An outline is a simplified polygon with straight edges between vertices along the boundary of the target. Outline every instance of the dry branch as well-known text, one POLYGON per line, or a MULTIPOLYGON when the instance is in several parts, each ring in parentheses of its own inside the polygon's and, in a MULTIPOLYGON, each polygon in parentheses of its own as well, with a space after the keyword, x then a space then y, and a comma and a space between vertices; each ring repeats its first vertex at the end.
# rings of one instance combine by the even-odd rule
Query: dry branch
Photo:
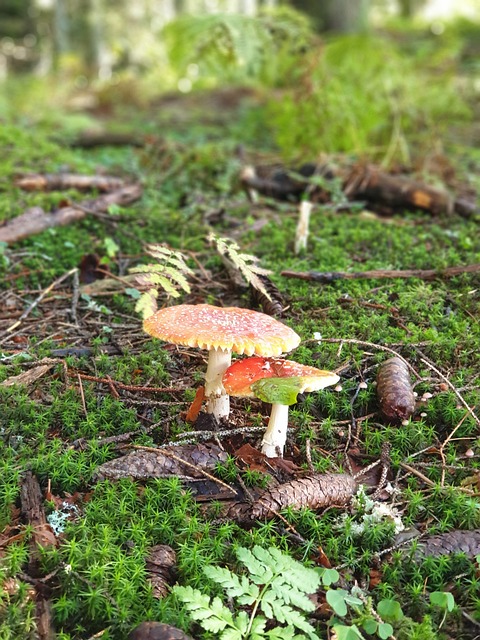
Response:
POLYGON ((31 174, 19 177, 14 182, 15 186, 27 191, 46 190, 58 190, 75 189, 80 191, 91 190, 97 190, 101 192, 111 192, 120 189, 126 185, 123 180, 119 178, 111 176, 94 176, 63 173, 58 174, 31 174))
POLYGON ((81 220, 89 214, 106 213, 111 205, 126 206, 141 198, 142 190, 140 185, 134 184, 94 199, 86 200, 78 204, 65 207, 48 214, 40 207, 32 207, 19 216, 6 222, 0 229, 0 241, 9 244, 13 243, 56 226, 63 226, 81 220))
POLYGON ((286 270, 281 272, 282 276, 317 282, 324 284, 329 284, 337 280, 348 279, 346 280, 360 279, 407 278, 414 277, 426 280, 432 280, 438 278, 445 278, 454 277, 466 273, 480 273, 480 263, 470 265, 442 268, 444 269, 412 270, 373 270, 362 272, 319 272, 315 271, 301 272, 297 272, 286 270))
POLYGON ((349 503, 358 488, 356 481, 352 476, 345 474, 316 474, 285 483, 264 492, 252 505, 238 504, 230 509, 229 515, 241 521, 246 522, 258 519, 271 518, 288 507, 297 510, 304 508, 317 509, 333 506, 343 506, 349 503))

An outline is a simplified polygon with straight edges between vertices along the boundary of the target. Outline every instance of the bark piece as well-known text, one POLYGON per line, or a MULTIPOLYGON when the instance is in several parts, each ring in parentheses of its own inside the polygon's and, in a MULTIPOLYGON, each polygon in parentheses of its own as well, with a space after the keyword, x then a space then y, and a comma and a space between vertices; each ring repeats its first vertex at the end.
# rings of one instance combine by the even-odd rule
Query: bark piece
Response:
MULTIPOLYGON (((40 562, 41 558, 40 547, 55 546, 57 542, 54 534, 46 519, 40 486, 36 477, 31 471, 27 471, 22 481, 20 494, 22 519, 32 527, 32 536, 30 542, 27 570, 29 576, 33 578, 41 578, 41 569, 40 562)), ((42 592, 41 584, 35 587, 36 630, 39 640, 52 640, 55 636, 53 628, 50 603, 42 592)))
POLYGON ((84 201, 78 204, 65 207, 48 214, 40 207, 32 207, 19 216, 8 221, 0 228, 0 242, 13 243, 43 231, 51 227, 62 226, 81 220, 89 214, 106 213, 111 205, 126 206, 139 199, 143 193, 140 185, 134 184, 94 199, 84 201))
POLYGON ((149 478, 159 478, 168 475, 179 475, 194 478, 202 478, 203 474, 189 466, 193 465, 200 468, 213 470, 219 462, 226 462, 227 454, 216 445, 210 444, 196 444, 194 445, 181 445, 156 452, 141 450, 133 451, 127 455, 105 463, 97 468, 95 476, 97 480, 110 479, 118 479, 128 477, 138 480, 145 480, 149 478), (179 462, 178 457, 190 464, 188 466, 179 462), (174 454, 177 459, 168 456, 168 452, 174 454))
POLYGON ((3 381, 0 386, 10 386, 24 384, 28 386, 34 382, 38 379, 42 377, 53 367, 54 363, 50 364, 40 365, 39 366, 33 367, 15 376, 12 376, 3 381))
POLYGON ((56 546, 56 538, 51 528, 46 519, 43 503, 43 499, 38 481, 31 471, 27 471, 22 481, 20 494, 21 504, 21 515, 23 520, 32 526, 33 533, 31 538, 30 553, 28 567, 29 574, 33 577, 38 577, 40 557, 39 547, 56 546))
POLYGON ((430 536, 419 542, 415 555, 416 560, 429 556, 449 555, 453 553, 465 553, 467 557, 474 558, 480 554, 480 529, 470 531, 460 530, 456 530, 441 534, 430 536))
POLYGON ((326 474, 316 474, 285 483, 264 492, 252 505, 238 504, 231 508, 229 514, 243 522, 274 517, 276 513, 288 507, 298 510, 303 508, 318 509, 333 506, 343 506, 349 503, 359 486, 351 475, 343 474, 326 474))
POLYGON ((398 421, 409 419, 415 409, 415 398, 411 384, 409 370, 405 362, 396 356, 387 360, 380 365, 377 376, 377 393, 382 413, 388 418, 398 421))
POLYGON ((176 553, 169 545, 157 545, 152 547, 146 561, 146 569, 149 576, 149 580, 152 585, 154 597, 161 599, 167 596, 170 590, 171 585, 175 579, 176 553))
POLYGON ((128 637, 129 640, 194 640, 179 629, 167 624, 161 623, 154 621, 146 621, 141 623, 131 631, 128 637))
POLYGON ((14 182, 15 186, 27 191, 46 190, 56 190, 75 189, 80 191, 91 190, 95 189, 101 192, 109 192, 120 189, 125 186, 124 181, 118 177, 97 175, 93 176, 64 173, 58 174, 31 174, 19 177, 14 182))

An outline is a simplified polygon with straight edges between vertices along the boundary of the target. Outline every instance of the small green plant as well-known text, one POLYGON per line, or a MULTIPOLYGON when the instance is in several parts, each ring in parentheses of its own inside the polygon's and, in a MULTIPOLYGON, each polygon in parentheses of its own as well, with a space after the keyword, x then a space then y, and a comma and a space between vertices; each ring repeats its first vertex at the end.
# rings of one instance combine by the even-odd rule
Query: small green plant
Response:
POLYGON ((158 261, 154 264, 143 265, 130 269, 130 273, 139 274, 137 280, 140 286, 147 289, 138 298, 135 309, 145 319, 154 313, 157 309, 157 300, 160 288, 169 296, 176 298, 180 296, 180 289, 189 294, 191 288, 186 278, 193 273, 186 263, 183 254, 178 251, 173 250, 159 244, 151 244, 146 246, 146 252, 158 261))
POLYGON ((315 605, 307 596, 317 590, 321 582, 321 576, 318 571, 305 567, 295 560, 273 547, 266 549, 256 545, 252 550, 241 547, 237 548, 237 558, 246 568, 249 575, 238 576, 227 568, 208 566, 204 568, 204 573, 211 579, 222 586, 228 597, 233 600, 238 612, 234 613, 223 603, 220 597, 211 598, 197 589, 190 587, 177 586, 172 590, 186 606, 192 618, 197 621, 207 631, 213 632, 222 640, 258 640, 265 638, 284 640, 308 638, 313 639, 318 638, 313 627, 306 619, 304 613, 314 611, 315 605), (285 626, 275 626, 267 630, 267 624, 273 620, 285 626), (299 635, 296 630, 303 632, 299 635))
POLYGON ((455 604, 455 600, 453 594, 449 592, 437 591, 430 593, 430 602, 432 606, 435 606, 443 610, 443 617, 440 623, 438 628, 440 629, 443 625, 448 613, 454 610, 455 604))

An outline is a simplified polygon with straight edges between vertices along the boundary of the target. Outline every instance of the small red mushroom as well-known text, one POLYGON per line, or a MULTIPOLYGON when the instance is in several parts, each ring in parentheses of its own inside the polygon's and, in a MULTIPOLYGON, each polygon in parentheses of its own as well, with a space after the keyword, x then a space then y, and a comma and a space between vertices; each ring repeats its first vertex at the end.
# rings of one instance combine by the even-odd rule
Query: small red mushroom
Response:
POLYGON ((229 415, 229 397, 222 384, 222 376, 231 363, 232 352, 239 354, 269 356, 278 356, 297 347, 301 340, 297 333, 287 326, 268 315, 248 309, 232 307, 218 307, 207 304, 197 305, 178 305, 161 309, 145 320, 143 326, 148 334, 169 342, 208 350, 209 354, 205 382, 205 397, 207 401, 207 411, 219 419, 229 415))
POLYGON ((272 404, 272 409, 268 425, 262 441, 262 452, 268 457, 282 457, 286 440, 288 421, 288 407, 296 402, 298 393, 315 391, 337 383, 340 377, 335 373, 300 364, 292 361, 275 358, 252 357, 237 361, 228 368, 223 377, 223 384, 226 390, 231 396, 252 397, 257 397, 272 404))

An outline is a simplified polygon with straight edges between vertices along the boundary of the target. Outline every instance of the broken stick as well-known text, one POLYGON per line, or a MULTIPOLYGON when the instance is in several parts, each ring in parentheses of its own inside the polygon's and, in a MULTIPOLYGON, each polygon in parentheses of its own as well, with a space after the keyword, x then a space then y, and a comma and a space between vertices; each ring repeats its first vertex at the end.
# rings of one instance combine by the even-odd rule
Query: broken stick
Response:
POLYGON ((426 280, 430 280, 438 278, 454 277, 466 273, 480 273, 480 263, 463 266, 449 267, 443 269, 413 270, 373 270, 361 272, 318 272, 314 271, 302 272, 297 272, 286 270, 281 272, 282 276, 318 282, 324 284, 329 284, 337 280, 345 279, 349 280, 358 279, 408 278, 414 277, 426 280))
POLYGON ((94 199, 88 200, 59 209, 51 213, 47 213, 40 207, 32 207, 19 216, 8 221, 0 228, 0 241, 10 244, 53 227, 66 225, 81 220, 89 214, 95 214, 108 212, 109 207, 113 205, 126 206, 139 199, 142 194, 142 187, 138 184, 133 184, 94 199))

